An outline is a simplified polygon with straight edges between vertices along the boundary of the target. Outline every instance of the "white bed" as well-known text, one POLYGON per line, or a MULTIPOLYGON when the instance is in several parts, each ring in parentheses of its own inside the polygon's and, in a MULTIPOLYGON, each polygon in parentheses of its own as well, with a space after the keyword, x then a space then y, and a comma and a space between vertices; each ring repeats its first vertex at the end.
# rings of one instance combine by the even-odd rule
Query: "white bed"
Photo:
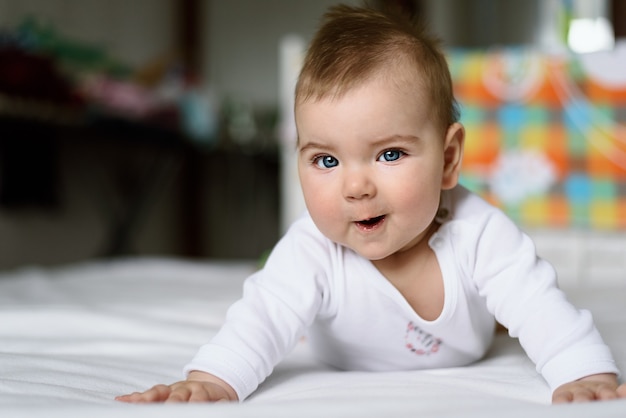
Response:
MULTIPOLYGON (((5 417, 117 417, 334 417, 535 417, 626 417, 626 400, 588 404, 551 406, 549 390, 516 341, 503 334, 498 336, 491 352, 485 359, 470 367, 438 370, 373 374, 335 371, 316 363, 309 354, 307 344, 303 341, 251 398, 240 404, 164 405, 127 405, 112 400, 117 395, 180 379, 182 367, 201 344, 214 334, 223 320, 227 307, 239 297, 243 280, 255 267, 253 263, 188 262, 184 260, 143 258, 111 261, 93 261, 69 266, 43 269, 30 268, 0 273, 0 416, 5 417)), ((567 292, 575 303, 592 311, 622 370, 626 369, 626 285, 619 284, 598 288, 577 288, 567 292)))

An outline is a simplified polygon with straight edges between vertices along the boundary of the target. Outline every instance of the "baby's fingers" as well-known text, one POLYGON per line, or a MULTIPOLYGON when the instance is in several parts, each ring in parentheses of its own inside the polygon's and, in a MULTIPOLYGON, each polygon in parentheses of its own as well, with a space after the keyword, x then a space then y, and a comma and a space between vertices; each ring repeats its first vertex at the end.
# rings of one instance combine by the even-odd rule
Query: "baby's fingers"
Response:
POLYGON ((122 402, 135 403, 164 402, 169 396, 171 392, 171 390, 169 386, 160 384, 162 385, 157 385, 143 392, 135 392, 131 394, 119 396, 114 399, 122 402))
POLYGON ((177 402, 213 402, 223 400, 228 400, 226 392, 218 386, 213 383, 205 382, 185 381, 173 386, 172 390, 167 399, 166 402, 176 403, 177 402))
POLYGON ((115 399, 117 401, 131 403, 133 398, 137 393, 136 391, 135 393, 123 395, 116 396, 115 399))
POLYGON ((626 396, 626 386, 623 385, 619 387, 613 382, 608 382, 596 381, 588 379, 584 381, 580 380, 563 385, 556 390, 553 395, 553 403, 586 402, 600 400, 610 400, 626 396))
POLYGON ((595 395, 595 400, 610 400, 618 398, 618 393, 617 391, 614 387, 602 386, 596 390, 595 395))
POLYGON ((192 397, 193 392, 186 386, 179 386, 170 391, 169 395, 165 401, 167 403, 180 403, 189 401, 192 397))

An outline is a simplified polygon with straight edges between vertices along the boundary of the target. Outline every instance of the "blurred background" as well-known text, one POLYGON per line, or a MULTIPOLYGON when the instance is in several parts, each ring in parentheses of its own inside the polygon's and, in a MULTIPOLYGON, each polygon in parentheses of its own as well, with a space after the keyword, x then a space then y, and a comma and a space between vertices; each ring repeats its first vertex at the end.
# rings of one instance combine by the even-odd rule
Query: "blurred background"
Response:
MULTIPOLYGON (((230 259, 258 259, 269 250, 302 208, 293 160, 294 135, 290 96, 304 50, 326 8, 338 0, 277 0, 0 0, 0 270, 27 265, 53 265, 103 257, 148 256, 230 259)), ((444 43, 468 135, 463 183, 504 209, 516 222, 556 248, 573 244, 599 248, 595 263, 606 266, 606 253, 622 261, 612 265, 616 277, 624 277, 626 202, 626 0, 386 0, 424 18, 444 43)))

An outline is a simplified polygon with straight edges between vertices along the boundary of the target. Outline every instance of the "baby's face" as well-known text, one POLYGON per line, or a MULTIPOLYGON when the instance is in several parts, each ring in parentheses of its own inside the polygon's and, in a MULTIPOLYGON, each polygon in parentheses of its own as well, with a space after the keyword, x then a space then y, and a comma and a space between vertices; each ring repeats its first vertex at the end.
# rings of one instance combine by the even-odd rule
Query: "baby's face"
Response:
POLYGON ((322 233, 332 240, 348 247, 370 260, 380 260, 397 252, 412 248, 424 237, 435 216, 439 203, 441 189, 451 187, 444 177, 444 151, 446 135, 431 116, 429 104, 424 95, 415 89, 401 89, 383 78, 377 78, 357 87, 338 99, 329 98, 297 104, 296 115, 299 139, 298 150, 298 165, 301 184, 306 204, 312 218, 322 233))

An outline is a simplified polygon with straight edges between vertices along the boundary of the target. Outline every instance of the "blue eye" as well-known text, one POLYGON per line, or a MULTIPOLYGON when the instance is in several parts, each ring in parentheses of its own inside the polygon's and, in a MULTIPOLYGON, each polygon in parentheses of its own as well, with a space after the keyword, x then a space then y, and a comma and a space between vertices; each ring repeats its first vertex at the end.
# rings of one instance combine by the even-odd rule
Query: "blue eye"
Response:
POLYGON ((384 152, 383 152, 378 159, 378 161, 389 162, 395 161, 401 158, 404 154, 405 153, 399 150, 388 150, 384 152))
POLYGON ((318 166, 320 168, 332 168, 338 165, 339 162, 336 158, 329 155, 323 155, 325 156, 320 156, 315 158, 314 160, 314 164, 318 166))

